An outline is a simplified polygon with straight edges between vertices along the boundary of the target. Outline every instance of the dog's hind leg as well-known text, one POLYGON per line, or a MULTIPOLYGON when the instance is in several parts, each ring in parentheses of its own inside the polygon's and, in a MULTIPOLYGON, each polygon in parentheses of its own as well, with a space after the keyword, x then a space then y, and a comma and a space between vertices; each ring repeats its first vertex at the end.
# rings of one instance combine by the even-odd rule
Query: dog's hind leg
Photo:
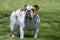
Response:
POLYGON ((17 34, 15 35, 20 36, 20 34, 19 25, 18 27, 17 34))
POLYGON ((14 37, 14 23, 10 22, 10 26, 11 36, 14 37))

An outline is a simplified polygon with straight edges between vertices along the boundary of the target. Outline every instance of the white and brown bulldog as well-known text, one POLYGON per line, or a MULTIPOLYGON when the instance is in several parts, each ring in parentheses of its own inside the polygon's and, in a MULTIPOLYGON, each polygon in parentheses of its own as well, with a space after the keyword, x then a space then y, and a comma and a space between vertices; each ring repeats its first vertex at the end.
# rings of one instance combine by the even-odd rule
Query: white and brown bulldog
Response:
MULTIPOLYGON (((14 28, 16 24, 19 26, 20 38, 21 39, 23 39, 24 35, 24 29, 28 28, 33 28, 34 30, 34 38, 37 38, 38 33, 39 29, 40 22, 40 18, 37 12, 39 8, 38 5, 32 5, 34 6, 29 5, 25 5, 24 8, 24 10, 22 12, 21 9, 16 9, 18 10, 13 11, 10 17, 10 24, 11 36, 14 37, 14 28)), ((32 30, 33 29, 31 29, 31 30, 32 30)))

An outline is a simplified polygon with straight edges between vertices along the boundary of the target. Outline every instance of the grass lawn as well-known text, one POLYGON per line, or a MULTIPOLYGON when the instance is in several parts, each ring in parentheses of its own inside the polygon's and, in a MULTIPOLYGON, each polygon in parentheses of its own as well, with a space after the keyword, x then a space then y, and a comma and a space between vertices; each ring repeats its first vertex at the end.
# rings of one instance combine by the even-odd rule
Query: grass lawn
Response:
MULTIPOLYGON (((16 36, 13 38, 10 37, 10 33, 9 20, 10 15, 12 11, 18 8, 23 8, 25 4, 29 4, 32 5, 36 4, 39 5, 40 9, 39 9, 38 13, 40 16, 41 20, 41 24, 39 28, 40 30, 39 31, 38 38, 36 39, 33 38, 33 31, 30 33, 29 31, 25 31, 25 35, 24 40, 60 40, 60 0, 0 0, 0 40, 19 40, 19 37, 16 36)), ((16 29, 15 27, 15 35, 16 33, 17 27, 16 29)))

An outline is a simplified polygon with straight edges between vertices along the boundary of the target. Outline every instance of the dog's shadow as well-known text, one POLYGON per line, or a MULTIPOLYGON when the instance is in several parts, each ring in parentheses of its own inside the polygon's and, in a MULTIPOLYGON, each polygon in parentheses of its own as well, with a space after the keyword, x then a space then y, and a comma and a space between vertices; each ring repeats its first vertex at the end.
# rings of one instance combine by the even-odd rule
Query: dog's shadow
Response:
MULTIPOLYGON (((24 37, 27 38, 33 38, 34 36, 33 32, 32 34, 31 32, 32 31, 28 32, 25 32, 24 37)), ((17 34, 14 36, 21 37, 19 36, 21 35, 17 34)))
POLYGON ((35 37, 31 34, 24 34, 24 37, 31 38, 35 37))

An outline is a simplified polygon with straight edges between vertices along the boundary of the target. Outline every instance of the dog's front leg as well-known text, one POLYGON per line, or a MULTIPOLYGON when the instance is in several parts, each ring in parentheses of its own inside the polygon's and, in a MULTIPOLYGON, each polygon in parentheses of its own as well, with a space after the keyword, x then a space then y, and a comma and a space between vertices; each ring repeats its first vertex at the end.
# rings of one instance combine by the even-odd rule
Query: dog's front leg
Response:
POLYGON ((23 27, 18 28, 20 29, 20 39, 23 39, 24 35, 24 32, 23 27))
POLYGON ((35 28, 34 31, 34 38, 37 38, 38 33, 39 29, 37 28, 35 28))

